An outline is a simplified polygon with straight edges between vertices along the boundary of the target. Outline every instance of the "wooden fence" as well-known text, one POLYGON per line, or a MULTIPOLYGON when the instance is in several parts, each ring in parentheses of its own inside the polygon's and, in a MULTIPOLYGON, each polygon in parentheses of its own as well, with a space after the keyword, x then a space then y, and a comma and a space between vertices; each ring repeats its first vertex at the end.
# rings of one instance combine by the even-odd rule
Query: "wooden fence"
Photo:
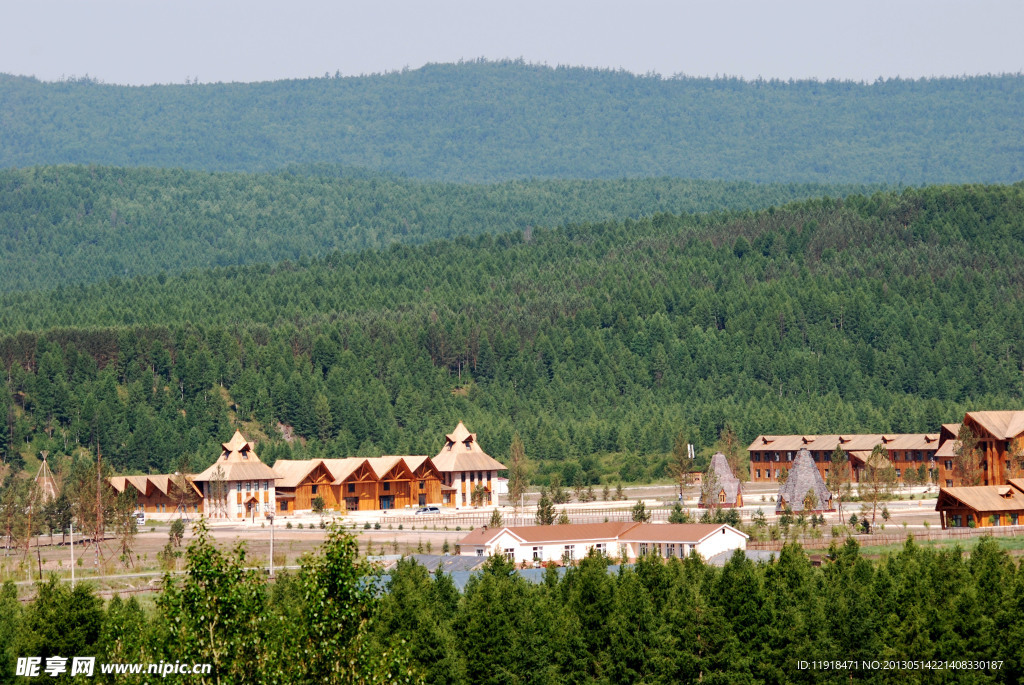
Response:
MULTIPOLYGON (((894 533, 883 533, 850 535, 863 547, 876 546, 901 545, 906 541, 908 535, 912 535, 916 541, 953 541, 979 537, 983 535, 991 535, 995 537, 1013 537, 1024 536, 1024 525, 975 528, 930 529, 922 532, 917 530, 911 531, 900 530, 894 533)), ((786 540, 748 541, 747 549, 778 551, 787 541, 796 541, 805 549, 827 549, 834 542, 840 545, 845 541, 845 535, 835 538, 825 534, 820 538, 805 536, 799 536, 786 540)))
MULTIPOLYGON (((391 524, 394 528, 398 525, 445 529, 454 529, 458 527, 464 530, 469 530, 488 525, 492 514, 484 512, 460 512, 451 514, 446 513, 415 516, 404 515, 396 516, 382 516, 378 519, 382 527, 391 524)), ((566 509, 570 523, 627 522, 632 520, 632 507, 628 508, 602 508, 566 509)), ((510 514, 502 512, 503 526, 521 526, 536 525, 535 513, 510 514)), ((652 521, 666 521, 671 513, 671 506, 646 509, 652 521)), ((555 504, 556 516, 561 514, 561 507, 555 504)))

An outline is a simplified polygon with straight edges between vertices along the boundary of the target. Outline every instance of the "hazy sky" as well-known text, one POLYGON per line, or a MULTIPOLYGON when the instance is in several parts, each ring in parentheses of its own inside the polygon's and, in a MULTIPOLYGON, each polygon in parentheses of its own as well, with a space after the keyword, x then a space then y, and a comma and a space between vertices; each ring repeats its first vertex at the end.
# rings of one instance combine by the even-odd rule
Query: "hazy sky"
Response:
POLYGON ((418 67, 428 62, 521 57, 529 62, 619 68, 645 73, 762 77, 873 80, 878 77, 1024 72, 1024 3, 1019 0, 898 0, 849 2, 766 0, 708 0, 701 2, 516 1, 502 2, 441 0, 356 2, 173 0, 0 0, 0 71, 51 80, 87 74, 109 83, 142 84, 199 81, 253 81, 335 74, 351 75, 418 67))

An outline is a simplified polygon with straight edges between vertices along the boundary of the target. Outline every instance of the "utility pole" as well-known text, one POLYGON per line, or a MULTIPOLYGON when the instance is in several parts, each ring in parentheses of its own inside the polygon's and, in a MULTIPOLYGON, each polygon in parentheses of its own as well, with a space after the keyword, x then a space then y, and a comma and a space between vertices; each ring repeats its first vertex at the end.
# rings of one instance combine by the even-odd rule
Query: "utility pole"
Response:
POLYGON ((99 549, 102 521, 101 494, 101 455, 99 441, 97 436, 97 474, 95 511, 96 517, 96 526, 94 535, 95 557, 95 567, 96 575, 99 576, 100 564, 100 553, 99 549))
POLYGON ((274 579, 274 515, 272 512, 266 515, 270 522, 270 543, 269 566, 269 578, 274 579))
POLYGON ((75 581, 75 572, 74 549, 74 541, 73 518, 69 521, 71 542, 70 546, 71 558, 71 588, 74 589, 75 581))

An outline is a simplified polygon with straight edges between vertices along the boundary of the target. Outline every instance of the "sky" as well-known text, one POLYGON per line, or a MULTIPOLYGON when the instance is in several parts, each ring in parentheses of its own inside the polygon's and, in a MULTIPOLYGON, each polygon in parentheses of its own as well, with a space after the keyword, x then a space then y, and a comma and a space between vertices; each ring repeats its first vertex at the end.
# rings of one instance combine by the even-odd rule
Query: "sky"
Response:
POLYGON ((865 0, 854 2, 775 0, 707 0, 700 2, 518 0, 514 2, 447 0, 352 2, 246 0, 0 0, 0 73, 35 76, 45 82, 87 75, 107 83, 141 85, 157 83, 260 81, 340 74, 347 76, 417 68, 429 62, 512 58, 538 64, 602 67, 647 74, 797 79, 809 78, 872 81, 878 78, 944 76, 1024 72, 1024 3, 1019 0, 865 0))

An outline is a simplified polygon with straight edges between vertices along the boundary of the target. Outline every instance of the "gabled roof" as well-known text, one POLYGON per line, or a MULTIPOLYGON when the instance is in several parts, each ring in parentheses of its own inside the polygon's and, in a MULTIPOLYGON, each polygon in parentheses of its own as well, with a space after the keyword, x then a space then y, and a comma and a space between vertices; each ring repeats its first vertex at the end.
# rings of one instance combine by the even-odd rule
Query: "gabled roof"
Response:
POLYGON ((741 535, 745 538, 750 538, 745 533, 727 524, 680 524, 658 523, 643 523, 635 526, 627 531, 618 538, 622 541, 631 542, 669 542, 697 544, 718 533, 724 528, 741 535))
POLYGON ((936 449, 939 438, 939 433, 917 434, 904 434, 889 433, 883 434, 801 435, 785 435, 781 436, 763 435, 757 437, 748 447, 747 451, 776 451, 780 452, 795 451, 802 449, 832 452, 838 445, 847 452, 856 451, 870 451, 877 445, 881 444, 890 450, 929 450, 936 449))
POLYGON ((296 487, 318 466, 323 464, 323 460, 286 460, 278 459, 273 466, 273 471, 279 476, 275 487, 292 488, 296 487))
POLYGON ((523 543, 532 544, 542 544, 613 540, 618 538, 622 533, 638 525, 636 522, 608 522, 604 523, 552 525, 542 526, 526 526, 491 528, 485 527, 476 529, 460 541, 460 545, 482 545, 490 543, 503 532, 508 532, 523 543))
POLYGON ((947 487, 940 488, 939 497, 936 504, 936 512, 962 505, 979 512, 993 512, 1013 510, 1018 510, 1024 512, 1024 493, 1015 486, 1001 485, 992 485, 988 486, 975 486, 947 487))
POLYGON ((831 494, 825 485, 820 473, 813 461, 808 450, 803 449, 798 452, 790 470, 785 483, 780 486, 776 512, 782 512, 787 503, 794 512, 803 509, 803 503, 809 491, 814 493, 817 503, 816 511, 826 511, 832 509, 831 500, 831 494))
POLYGON ((322 460, 322 462, 333 478, 333 485, 340 485, 368 461, 366 458, 356 458, 335 458, 322 460))
POLYGON ((483 451, 476 439, 476 434, 470 433, 460 421, 454 431, 446 436, 445 445, 439 454, 433 458, 433 462, 438 471, 443 472, 504 470, 505 466, 488 455, 483 451))
POLYGON ((971 419, 996 439, 1009 440, 1017 437, 1024 433, 1024 411, 976 411, 967 413, 964 420, 971 419))
POLYGON ((399 456, 384 456, 380 457, 370 458, 365 459, 376 476, 379 480, 383 478, 398 465, 403 463, 403 458, 399 456))
POLYGON ((1020 491, 1024 492, 1024 478, 1008 478, 1008 483, 1020 491))

